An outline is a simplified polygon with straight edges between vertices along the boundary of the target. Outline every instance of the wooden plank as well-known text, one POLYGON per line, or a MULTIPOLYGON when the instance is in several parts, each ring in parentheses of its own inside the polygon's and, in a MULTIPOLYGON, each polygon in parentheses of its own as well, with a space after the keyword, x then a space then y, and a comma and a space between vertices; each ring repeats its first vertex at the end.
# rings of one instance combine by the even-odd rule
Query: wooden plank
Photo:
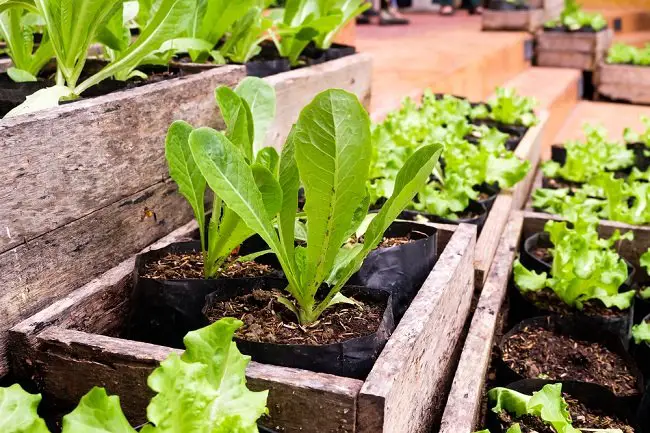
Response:
POLYGON ((278 108, 275 120, 266 137, 266 145, 281 149, 292 125, 296 122, 300 111, 319 93, 330 88, 340 88, 356 94, 364 106, 369 110, 371 94, 372 59, 371 55, 361 53, 307 68, 303 68, 265 78, 265 80, 274 86, 276 90, 278 108))
POLYGON ((593 70, 596 65, 603 56, 595 56, 590 53, 551 51, 542 50, 538 49, 536 57, 536 63, 538 66, 549 67, 560 67, 587 70, 593 70))
POLYGON ((8 329, 21 320, 35 313, 88 281, 191 219, 193 215, 191 209, 177 191, 176 185, 170 181, 164 181, 30 241, 0 254, 0 286, 2 290, 0 294, 0 376, 7 371, 6 349, 8 329))
POLYGON ((6 70, 12 66, 12 60, 9 58, 1 58, 0 61, 0 73, 6 72, 6 70))
POLYGON ((245 76, 243 67, 227 66, 196 74, 76 102, 32 114, 0 120, 0 134, 3 138, 0 150, 0 178, 8 180, 0 185, 0 198, 4 204, 0 209, 0 252, 8 250, 152 186, 167 177, 167 165, 164 155, 164 138, 171 122, 181 118, 196 126, 220 126, 214 100, 214 89, 220 85, 233 86, 245 76))
POLYGON ((482 30, 509 30, 534 32, 543 26, 544 22, 544 9, 535 9, 512 11, 505 11, 485 9, 482 15, 482 30))
POLYGON ((580 32, 563 32, 543 31, 538 33, 537 37, 538 49, 541 51, 593 53, 602 52, 608 49, 611 43, 613 36, 611 29, 606 29, 596 33, 580 32))
POLYGON ((485 379, 490 360, 500 310, 507 293, 508 282, 519 242, 523 221, 523 213, 515 210, 512 214, 499 246, 497 256, 491 269, 474 314, 443 415, 439 433, 468 433, 476 430, 477 419, 479 417, 485 379))
POLYGON ((622 100, 634 103, 643 104, 650 104, 650 68, 645 66, 621 65, 611 65, 601 61, 598 66, 597 72, 594 77, 598 94, 614 100, 622 100))
POLYGON ((541 155, 545 131, 549 120, 549 114, 547 110, 543 110, 538 113, 539 122, 527 132, 515 150, 515 154, 518 158, 528 160, 531 164, 531 169, 526 178, 517 184, 511 191, 513 198, 513 209, 523 209, 531 190, 537 168, 540 162, 541 155))
POLYGON ((510 213, 513 208, 513 198, 511 194, 504 192, 497 197, 479 237, 476 245, 476 249, 474 265, 476 274, 475 279, 477 288, 481 288, 485 282, 494 259, 502 233, 507 223, 510 213))
POLYGON ((472 267, 475 245, 475 227, 461 224, 442 253, 436 265, 393 334, 366 380, 358 398, 357 433, 396 432, 416 433, 429 431, 432 421, 444 404, 450 373, 453 369, 450 360, 456 342, 461 335, 470 306, 474 285, 472 267))
POLYGON ((475 261, 476 283, 478 288, 483 287, 494 258, 504 229, 507 223, 511 209, 519 210, 524 206, 531 189, 535 174, 540 158, 545 129, 549 116, 547 110, 543 110, 538 113, 539 123, 529 129, 515 150, 515 154, 518 158, 527 160, 531 162, 531 169, 527 176, 513 188, 502 192, 495 202, 478 239, 475 261))

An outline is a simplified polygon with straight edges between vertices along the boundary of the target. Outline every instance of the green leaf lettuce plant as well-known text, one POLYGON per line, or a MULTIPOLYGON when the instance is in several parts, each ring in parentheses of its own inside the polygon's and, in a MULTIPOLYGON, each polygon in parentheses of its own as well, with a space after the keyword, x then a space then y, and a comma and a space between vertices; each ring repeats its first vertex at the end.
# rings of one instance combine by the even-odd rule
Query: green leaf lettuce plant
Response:
POLYGON ((629 276, 626 263, 613 248, 616 242, 633 239, 633 232, 626 232, 623 236, 617 231, 608 239, 600 239, 597 230, 597 222, 579 216, 572 221, 572 229, 566 221, 548 221, 544 229, 549 235, 553 247, 550 251, 553 257, 553 261, 549 277, 546 273, 537 273, 526 268, 517 260, 514 265, 514 280, 521 292, 537 292, 547 288, 552 290, 559 299, 569 306, 581 310, 587 301, 597 300, 608 308, 616 307, 622 310, 629 308, 634 296, 634 290, 619 293, 619 289, 629 276))
POLYGON ((103 35, 108 21, 116 15, 120 20, 123 0, 0 0, 0 11, 17 7, 29 7, 41 16, 56 59, 57 69, 55 86, 40 90, 28 97, 26 102, 13 110, 6 116, 14 116, 56 106, 61 99, 75 99, 89 88, 110 77, 117 76, 128 76, 141 64, 143 60, 160 48, 164 42, 177 36, 187 24, 190 18, 190 13, 196 0, 159 0, 151 11, 152 15, 136 40, 100 71, 80 81, 88 55, 90 45, 103 35))
POLYGON ((565 0, 565 5, 558 19, 548 21, 544 24, 546 28, 563 27, 569 31, 576 31, 588 28, 599 31, 607 27, 607 22, 602 14, 598 13, 591 13, 585 12, 577 1, 578 0, 565 0))
POLYGON ((510 88, 498 87, 495 92, 495 96, 490 99, 486 104, 480 104, 473 108, 471 115, 473 119, 487 119, 508 125, 518 125, 528 127, 536 125, 539 120, 535 114, 533 109, 539 104, 535 98, 518 95, 514 88, 510 88))
MULTIPOLYGON (((204 262, 204 274, 206 278, 213 278, 218 274, 233 250, 255 232, 231 209, 220 198, 217 192, 213 189, 212 216, 206 228, 205 203, 205 193, 208 186, 207 177, 200 171, 199 164, 190 148, 190 137, 195 130, 191 125, 183 121, 175 121, 168 130, 165 147, 165 154, 168 162, 170 175, 177 184, 180 192, 192 207, 199 229, 204 262)), ((241 82, 235 90, 225 87, 219 87, 214 93, 227 127, 225 134, 235 152, 239 154, 252 173, 256 187, 266 192, 268 188, 277 188, 278 166, 279 157, 275 149, 268 147, 262 148, 266 133, 274 118, 276 105, 276 97, 274 88, 263 80, 253 77, 248 77, 241 82)), ((264 199, 263 201, 271 210, 275 210, 276 204, 264 199)))
POLYGON ((421 147, 405 163, 397 175, 393 193, 367 227, 363 243, 349 244, 348 240, 366 218, 369 202, 366 186, 371 159, 370 119, 354 94, 334 89, 319 94, 302 111, 284 146, 279 162, 279 179, 260 188, 256 182, 254 169, 226 135, 208 128, 200 128, 189 134, 190 148, 200 170, 210 187, 229 208, 266 242, 277 257, 288 281, 286 290, 291 296, 279 300, 295 313, 301 325, 315 322, 326 308, 340 302, 350 302, 340 292, 343 286, 360 267, 366 256, 379 244, 385 231, 423 185, 436 164, 442 147, 434 144, 421 147), (307 246, 295 245, 295 225, 298 203, 298 190, 302 182, 306 198, 305 213, 307 221, 307 246), (316 293, 323 284, 327 284, 327 295, 322 299, 316 299, 316 293))
MULTIPOLYGON (((181 355, 173 353, 149 376, 148 385, 156 394, 152 399, 147 409, 148 423, 139 432, 144 433, 213 432, 257 433, 257 419, 266 413, 267 391, 253 392, 246 387, 245 370, 251 358, 241 354, 232 340, 235 331, 243 324, 240 320, 225 318, 202 329, 188 333, 184 340, 186 351, 181 355)), ((63 418, 62 433, 137 433, 122 413, 118 396, 108 396, 104 389, 95 387, 81 399, 76 409, 63 418)), ((27 393, 18 384, 5 388, 0 388, 0 430, 4 433, 50 433, 44 421, 36 412, 42 396, 27 393)))

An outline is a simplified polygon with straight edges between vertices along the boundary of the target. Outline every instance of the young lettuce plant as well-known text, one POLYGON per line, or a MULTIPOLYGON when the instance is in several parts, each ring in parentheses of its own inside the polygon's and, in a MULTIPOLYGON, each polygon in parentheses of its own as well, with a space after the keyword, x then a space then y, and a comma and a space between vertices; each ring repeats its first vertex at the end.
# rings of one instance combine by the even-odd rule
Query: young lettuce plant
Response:
POLYGON ((22 82, 37 81, 38 74, 54 55, 53 47, 46 32, 44 33, 41 42, 34 51, 34 33, 40 18, 35 9, 28 4, 11 7, 6 6, 6 10, 2 11, 2 3, 0 3, 0 39, 5 41, 7 48, 7 53, 12 60, 13 66, 8 69, 7 73, 14 82, 22 82))
MULTIPOLYGON (((228 207, 213 189, 212 217, 206 231, 204 195, 207 187, 206 178, 199 169, 199 165, 191 151, 189 139, 195 128, 183 121, 176 121, 170 126, 166 140, 165 151, 171 177, 177 183, 180 193, 187 199, 193 210, 199 229, 204 262, 204 274, 206 278, 215 277, 233 250, 254 233, 239 216, 228 207)), ((257 186, 262 189, 276 184, 279 156, 273 148, 261 148, 267 131, 275 115, 275 89, 260 78, 248 77, 240 83, 234 91, 227 87, 220 87, 215 91, 216 99, 227 126, 226 134, 231 144, 251 168, 257 186)))
MULTIPOLYGON (((646 273, 650 275, 650 248, 640 258, 640 265, 646 269, 646 273)), ((650 286, 639 291, 640 297, 645 300, 650 300, 650 286)))
POLYGON ((220 50, 221 54, 226 58, 235 63, 244 64, 248 62, 261 52, 261 43, 268 38, 268 31, 271 29, 273 22, 263 14, 270 2, 265 0, 259 2, 259 5, 250 9, 245 15, 234 23, 231 28, 226 40, 220 50))
POLYGON ((628 127, 624 129, 624 139, 626 143, 630 144, 637 143, 641 143, 645 145, 649 150, 645 152, 650 152, 650 119, 646 116, 641 116, 641 121, 646 129, 643 132, 639 133, 628 127))
POLYGON ((338 22, 330 29, 321 31, 319 35, 313 40, 319 49, 326 50, 330 48, 336 35, 355 18, 371 7, 371 4, 363 0, 319 0, 322 6, 321 7, 325 16, 337 16, 338 22))
POLYGON ((500 87, 496 89, 494 97, 488 101, 487 105, 480 104, 472 109, 472 117, 475 119, 488 119, 508 125, 519 125, 527 127, 534 126, 539 121, 533 110, 537 104, 536 98, 522 96, 518 95, 514 88, 506 88, 500 87))
POLYGON ((313 323, 329 307, 337 303, 351 301, 340 293, 343 286, 360 267, 365 257, 379 244, 385 231, 423 185, 436 164, 441 151, 441 145, 424 145, 408 159, 397 176, 393 193, 367 227, 363 244, 348 245, 347 241, 362 223, 368 211, 369 197, 366 189, 371 155, 370 122, 368 114, 353 94, 335 89, 323 92, 304 108, 286 142, 279 160, 279 180, 271 179, 261 188, 256 181, 255 170, 226 135, 208 128, 200 128, 190 134, 190 148, 200 170, 211 189, 217 193, 220 199, 266 242, 276 255, 288 281, 287 291, 293 299, 283 297, 279 300, 295 314, 301 324, 313 323), (298 204, 298 192, 301 182, 304 186, 306 201, 304 210, 307 220, 307 246, 295 246, 295 226, 298 204), (322 300, 315 296, 324 283, 328 286, 327 294, 322 300))
MULTIPOLYGON (((147 409, 148 423, 139 432, 146 433, 211 432, 231 432, 258 433, 256 422, 266 411, 267 392, 252 392, 246 386, 245 370, 251 358, 241 354, 232 340, 235 331, 243 324, 240 320, 225 318, 205 328, 188 333, 184 340, 186 351, 181 355, 173 353, 149 376, 148 385, 156 393, 147 409)), ((137 433, 136 429, 131 427, 123 413, 117 396, 108 396, 104 389, 95 387, 82 398, 77 408, 63 418, 62 433, 137 433)), ((0 389, 0 430, 4 433, 50 433, 44 421, 36 412, 42 396, 30 394, 17 385, 0 389)))
POLYGON ((558 19, 549 21, 545 23, 545 27, 554 27, 563 26, 570 31, 576 31, 585 28, 590 28, 595 31, 599 31, 606 27, 607 23, 603 15, 599 13, 591 13, 585 12, 576 0, 565 0, 565 5, 558 19))
POLYGON ((635 344, 640 345, 638 344, 645 343, 650 343, 650 322, 645 322, 645 321, 641 323, 633 326, 631 330, 631 335, 634 340, 635 344))
POLYGON ((117 14, 120 18, 123 0, 0 0, 0 8, 29 7, 36 10, 44 19, 44 27, 51 43, 57 63, 56 86, 40 90, 28 97, 27 101, 6 115, 13 116, 56 106, 61 98, 74 99, 91 87, 112 76, 126 75, 135 70, 147 56, 159 49, 164 42, 177 36, 187 24, 190 18, 190 13, 196 0, 158 0, 155 11, 137 39, 100 71, 79 83, 80 78, 86 62, 90 45, 101 37, 109 20, 117 14))
POLYGON ((550 236, 550 240, 553 245, 552 253, 553 259, 550 279, 546 273, 537 273, 527 269, 517 260, 514 265, 514 281, 522 292, 536 292, 549 287, 565 304, 581 310, 586 302, 594 299, 601 302, 608 308, 616 307, 622 310, 630 308, 635 291, 619 293, 619 289, 628 277, 628 270, 625 262, 613 248, 615 243, 622 240, 633 240, 633 232, 628 232, 622 235, 617 231, 608 239, 600 239, 596 230, 597 222, 579 217, 572 221, 573 228, 569 228, 567 222, 550 221, 546 223, 545 230, 550 236))

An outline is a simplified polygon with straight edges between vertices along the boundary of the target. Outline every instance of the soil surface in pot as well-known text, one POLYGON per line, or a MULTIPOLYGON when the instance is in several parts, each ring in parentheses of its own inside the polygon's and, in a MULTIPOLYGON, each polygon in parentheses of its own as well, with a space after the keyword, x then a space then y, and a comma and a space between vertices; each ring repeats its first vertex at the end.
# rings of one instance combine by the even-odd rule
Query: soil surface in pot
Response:
POLYGON ((387 248, 406 244, 419 239, 411 239, 410 236, 405 236, 403 237, 384 238, 382 242, 378 245, 376 249, 383 248, 387 248))
POLYGON ((542 376, 551 380, 575 380, 602 385, 611 389, 618 396, 633 395, 637 393, 635 377, 623 358, 603 345, 598 343, 575 339, 568 335, 561 334, 539 327, 529 326, 508 338, 503 346, 503 360, 514 371, 526 378, 538 378, 542 376))
MULTIPOLYGON (((193 252, 189 253, 169 253, 158 260, 145 264, 144 274, 140 276, 144 278, 173 280, 186 279, 200 279, 204 278, 203 269, 203 256, 201 252, 193 252)), ((239 262, 236 255, 232 255, 224 264, 216 277, 227 278, 238 278, 257 277, 272 274, 273 270, 270 266, 252 261, 239 262)))
POLYGON ((538 259, 546 263, 551 264, 553 259, 550 250, 550 248, 537 246, 533 249, 532 254, 538 259))
MULTIPOLYGON (((558 298, 556 294, 551 289, 547 288, 536 292, 521 292, 522 296, 528 299, 540 309, 563 315, 575 314, 576 309, 566 304, 558 298)), ((616 308, 608 308, 603 304, 597 300, 591 300, 584 303, 583 309, 579 312, 587 316, 621 317, 629 315, 627 311, 622 311, 616 308)))
MULTIPOLYGON (((630 426, 616 417, 609 415, 599 410, 588 408, 582 403, 568 395, 564 394, 572 420, 572 426, 578 429, 619 429, 626 433, 633 433, 636 431, 630 426)), ((507 427, 515 423, 519 423, 523 433, 555 433, 554 429, 546 424, 538 417, 527 415, 517 418, 503 410, 498 416, 501 423, 507 427)))
POLYGON ((276 299, 284 294, 276 290, 255 290, 250 294, 215 303, 204 313, 212 323, 224 317, 236 317, 245 323, 236 333, 236 337, 249 341, 279 344, 318 345, 337 343, 347 340, 372 334, 376 332, 382 320, 386 305, 372 304, 361 300, 359 305, 339 304, 327 309, 314 324, 305 326, 297 323, 295 315, 276 299))

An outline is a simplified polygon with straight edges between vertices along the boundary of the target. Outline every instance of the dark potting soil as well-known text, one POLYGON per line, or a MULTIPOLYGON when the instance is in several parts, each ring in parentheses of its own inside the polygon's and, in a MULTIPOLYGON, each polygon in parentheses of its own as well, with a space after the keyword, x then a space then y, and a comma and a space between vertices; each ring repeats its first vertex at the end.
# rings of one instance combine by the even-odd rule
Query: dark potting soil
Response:
POLYGON ((255 290, 250 294, 214 303, 204 314, 212 323, 224 317, 236 317, 245 323, 236 333, 236 337, 248 341, 284 344, 321 345, 342 342, 346 340, 373 334, 378 330, 386 307, 357 300, 360 305, 339 304, 325 310, 318 321, 311 325, 303 326, 297 323, 295 315, 276 299, 284 294, 278 291, 255 290))
POLYGON ((546 263, 551 264, 553 259, 549 248, 543 247, 535 247, 533 251, 532 252, 535 257, 540 260, 546 263))
MULTIPOLYGON (((163 257, 156 261, 145 264, 145 273, 140 277, 163 280, 198 279, 204 278, 203 269, 203 256, 201 252, 193 252, 191 253, 169 253, 163 257)), ((258 277, 273 273, 273 269, 270 266, 252 261, 239 262, 236 255, 232 255, 226 262, 216 276, 224 278, 237 278, 258 277)))
POLYGON ((377 250, 379 248, 387 248, 406 244, 418 239, 411 239, 410 237, 406 236, 402 237, 384 238, 383 241, 377 246, 377 250))
MULTIPOLYGON (((522 295, 528 299, 539 308, 556 314, 565 315, 574 314, 576 309, 561 301, 551 289, 546 288, 537 292, 521 292, 522 295)), ((622 311, 614 307, 609 309, 603 304, 597 300, 591 300, 584 303, 581 313, 587 316, 623 317, 628 315, 627 311, 622 311)))
POLYGON ((526 378, 538 378, 542 375, 549 380, 576 380, 606 386, 619 396, 633 395, 637 393, 636 380, 625 360, 619 355, 611 351, 602 344, 580 340, 540 327, 529 326, 507 339, 503 345, 503 360, 511 369, 526 378))
MULTIPOLYGON (((633 433, 636 431, 632 427, 615 417, 607 414, 597 409, 587 408, 584 404, 568 395, 564 393, 564 398, 568 405, 568 409, 571 416, 573 428, 582 429, 619 429, 625 433, 633 433)), ((503 410, 498 416, 500 422, 507 427, 515 423, 519 423, 523 433, 555 433, 554 429, 543 422, 540 418, 529 415, 525 415, 517 419, 511 414, 503 410)))

